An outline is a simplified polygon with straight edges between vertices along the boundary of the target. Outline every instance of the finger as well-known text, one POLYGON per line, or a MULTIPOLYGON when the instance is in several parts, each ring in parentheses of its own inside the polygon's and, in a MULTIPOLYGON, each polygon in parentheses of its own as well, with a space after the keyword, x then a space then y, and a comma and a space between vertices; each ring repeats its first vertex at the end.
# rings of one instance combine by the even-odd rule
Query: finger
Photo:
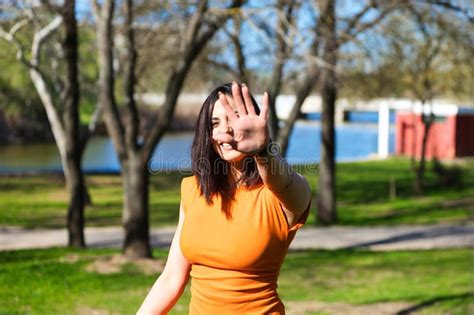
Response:
POLYGON ((260 116, 266 120, 268 120, 269 116, 269 96, 267 92, 264 92, 262 100, 262 106, 260 114, 260 116))
POLYGON ((233 138, 230 134, 226 133, 219 133, 221 134, 216 134, 211 137, 216 141, 228 143, 232 143, 233 142, 233 138))
POLYGON ((244 115, 248 114, 247 113, 241 93, 241 89, 239 85, 234 81, 232 83, 232 92, 233 98, 237 108, 237 110, 241 116, 244 115))
POLYGON ((249 88, 244 84, 242 84, 242 92, 244 99, 246 108, 249 115, 256 115, 255 109, 254 106, 250 93, 249 88))
POLYGON ((227 100, 227 96, 224 93, 220 92, 219 93, 219 99, 226 112, 227 115, 231 121, 237 119, 238 119, 238 117, 230 105, 227 100))

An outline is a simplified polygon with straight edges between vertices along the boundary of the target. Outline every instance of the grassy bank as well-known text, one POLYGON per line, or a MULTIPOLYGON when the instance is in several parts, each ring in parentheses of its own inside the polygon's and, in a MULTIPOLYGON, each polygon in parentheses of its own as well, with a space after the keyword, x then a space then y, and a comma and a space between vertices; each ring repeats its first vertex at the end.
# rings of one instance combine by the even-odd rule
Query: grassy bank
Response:
MULTIPOLYGON (((473 218, 474 208, 474 160, 467 160, 459 167, 459 185, 448 187, 439 184, 440 179, 428 168, 426 194, 422 197, 413 192, 414 173, 410 169, 410 163, 408 159, 395 158, 384 161, 374 161, 338 164, 337 181, 337 198, 339 225, 373 225, 414 224, 465 222, 473 218), (395 195, 390 196, 390 185, 395 188, 395 195)), ((45 175, 28 177, 0 177, 0 225, 14 225, 30 228, 64 228, 67 205, 67 196, 63 181, 60 176, 45 175)), ((121 221, 122 197, 121 177, 114 175, 87 175, 86 179, 94 205, 86 209, 86 226, 98 226, 119 225, 121 221)), ((176 173, 151 175, 150 196, 150 214, 152 227, 176 225, 178 215, 180 182, 182 177, 190 175, 176 173)), ((308 179, 314 194, 317 187, 317 166, 297 167, 308 179)), ((316 203, 313 197, 312 213, 307 224, 313 224, 316 207, 316 203)))
MULTIPOLYGON (((336 307, 346 314, 362 308, 371 314, 377 314, 381 307, 388 308, 395 312, 413 307, 417 314, 468 314, 469 303, 472 303, 472 252, 467 249, 446 250, 383 252, 353 251, 302 251, 289 253, 282 268, 278 289, 281 297, 287 306, 288 313, 327 314, 336 307)), ((115 250, 105 250, 91 249, 84 251, 65 249, 50 249, 46 250, 26 250, 0 253, 0 314, 131 314, 135 312, 158 275, 167 255, 166 251, 155 251, 156 260, 133 263, 117 259, 115 250)), ((187 314, 190 293, 188 287, 171 314, 187 314)))

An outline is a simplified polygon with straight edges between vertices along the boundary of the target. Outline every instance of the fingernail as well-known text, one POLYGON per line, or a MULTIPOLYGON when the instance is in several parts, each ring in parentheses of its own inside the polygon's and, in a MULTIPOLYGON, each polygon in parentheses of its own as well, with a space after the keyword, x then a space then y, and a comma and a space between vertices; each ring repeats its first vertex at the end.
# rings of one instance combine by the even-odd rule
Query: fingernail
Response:
POLYGON ((243 86, 241 87, 246 87, 246 84, 244 83, 240 84, 243 86))

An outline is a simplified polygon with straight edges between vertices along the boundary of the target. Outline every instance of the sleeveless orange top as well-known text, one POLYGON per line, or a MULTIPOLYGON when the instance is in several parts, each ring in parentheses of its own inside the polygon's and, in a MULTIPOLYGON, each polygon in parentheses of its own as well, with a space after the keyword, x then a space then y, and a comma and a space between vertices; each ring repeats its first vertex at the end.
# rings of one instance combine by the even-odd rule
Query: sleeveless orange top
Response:
POLYGON ((202 196, 195 176, 182 179, 181 190, 182 205, 185 215, 180 241, 182 253, 191 264, 191 291, 190 314, 285 314, 284 306, 277 293, 277 278, 288 248, 297 231, 305 222, 309 213, 310 204, 295 226, 290 228, 282 208, 276 196, 264 185, 254 188, 238 187, 232 205, 232 218, 228 219, 222 210, 220 197, 215 197, 212 205, 207 204, 203 195, 202 196))

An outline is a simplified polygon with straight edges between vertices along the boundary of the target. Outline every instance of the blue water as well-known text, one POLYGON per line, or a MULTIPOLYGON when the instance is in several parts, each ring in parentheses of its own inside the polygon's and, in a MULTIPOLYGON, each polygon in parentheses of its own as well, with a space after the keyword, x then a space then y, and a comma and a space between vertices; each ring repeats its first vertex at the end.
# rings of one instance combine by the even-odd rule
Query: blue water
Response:
MULTIPOLYGON (((379 118, 379 113, 376 111, 348 111, 344 113, 345 117, 345 121, 349 122, 358 123, 377 123, 379 118)), ((390 111, 389 116, 389 120, 390 124, 394 124, 395 122, 396 116, 395 111, 390 111)))
MULTIPOLYGON (((344 121, 351 123, 374 123, 374 124, 378 123, 379 115, 378 111, 344 111, 344 121)), ((321 120, 321 112, 310 112, 304 114, 304 118, 308 120, 317 121, 321 120)), ((389 120, 390 124, 395 124, 396 115, 395 111, 390 111, 389 116, 389 120)))
MULTIPOLYGON (((62 171, 59 155, 54 144, 31 144, 29 145, 12 145, 0 146, 0 173, 43 172, 58 172, 62 171)), ((378 130, 376 124, 346 124, 336 127, 336 161, 361 160, 377 153, 377 136, 378 130)), ((149 165, 150 170, 154 172, 160 172, 178 169, 182 170, 187 169, 191 166, 190 153, 193 133, 179 133, 165 136, 155 150, 149 165)), ((295 127, 290 137, 287 159, 291 164, 301 164, 318 163, 320 158, 320 124, 316 122, 299 122, 295 127)), ((84 172, 119 172, 120 168, 112 143, 107 137, 94 137, 89 142, 84 153, 83 168, 84 172)), ((393 126, 390 130, 389 149, 390 154, 394 152, 394 142, 395 134, 393 126)))
MULTIPOLYGON (((336 127, 336 147, 335 149, 336 161, 349 161, 365 159, 370 156, 377 153, 378 147, 378 126, 365 124, 345 124, 336 127)), ((314 162, 319 162, 320 158, 321 139, 320 128, 320 124, 301 124, 291 133, 287 158, 290 163, 295 164, 304 164, 314 162)), ((389 133, 389 153, 394 153, 395 149, 395 130, 392 126, 389 133)))
POLYGON ((319 112, 310 112, 305 114, 304 113, 304 118, 308 120, 316 121, 320 121, 321 119, 321 113, 319 112))

